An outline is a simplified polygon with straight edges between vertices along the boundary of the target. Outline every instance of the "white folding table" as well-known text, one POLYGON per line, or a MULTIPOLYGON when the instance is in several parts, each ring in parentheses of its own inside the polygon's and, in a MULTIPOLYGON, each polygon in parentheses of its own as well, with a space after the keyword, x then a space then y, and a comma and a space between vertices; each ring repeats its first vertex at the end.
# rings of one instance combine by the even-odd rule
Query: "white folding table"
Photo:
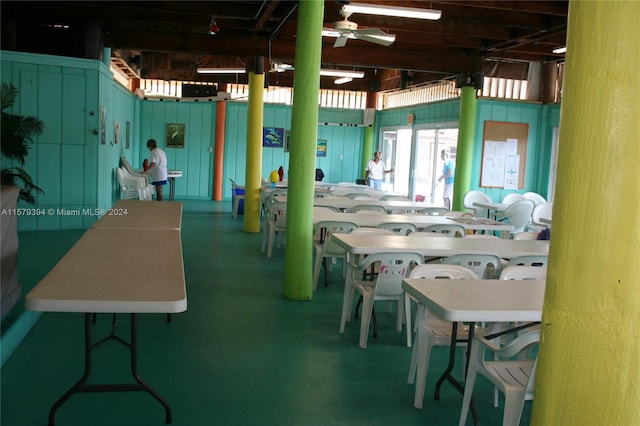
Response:
MULTIPOLYGON (((434 398, 439 399, 440 386, 446 380, 462 393, 464 393, 464 386, 453 377, 451 373, 454 367, 457 338, 457 322, 469 322, 469 330, 467 352, 467 363, 470 358, 471 345, 476 322, 523 322, 529 324, 487 337, 491 338, 530 326, 541 321, 545 289, 545 281, 533 280, 454 280, 432 279, 412 279, 408 278, 403 280, 402 287, 409 295, 436 315, 452 323, 449 365, 436 384, 434 398)), ((472 407, 474 419, 477 423, 477 415, 472 407)))
POLYGON ((187 310, 187 303, 180 231, 176 230, 151 231, 146 229, 110 229, 90 228, 60 261, 26 297, 25 305, 26 309, 45 312, 85 312, 85 370, 82 376, 53 406, 49 415, 49 425, 54 425, 56 410, 73 394, 79 392, 147 391, 165 407, 166 423, 172 423, 170 406, 160 395, 140 378, 137 369, 137 338, 136 313, 178 313, 187 310), (118 340, 130 349, 131 371, 135 382, 120 384, 87 384, 91 370, 92 348, 111 338, 118 340), (91 317, 93 313, 129 313, 131 317, 131 336, 129 344, 114 334, 96 343, 91 342, 91 317), (150 267, 150 259, 162 259, 150 267))

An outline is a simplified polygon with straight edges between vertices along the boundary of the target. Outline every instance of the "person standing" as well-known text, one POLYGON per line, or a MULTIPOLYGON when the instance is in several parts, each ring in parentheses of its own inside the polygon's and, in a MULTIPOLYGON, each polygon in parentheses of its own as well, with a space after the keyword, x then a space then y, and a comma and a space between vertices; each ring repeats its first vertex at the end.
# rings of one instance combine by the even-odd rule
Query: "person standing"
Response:
POLYGON ((451 210, 451 200, 453 196, 454 172, 455 167, 453 163, 449 157, 449 151, 444 148, 441 152, 441 157, 444 162, 443 167, 442 175, 439 177, 438 182, 444 180, 444 184, 443 197, 444 205, 447 209, 451 210))
POLYGON ((381 158, 382 154, 379 150, 374 153, 374 159, 369 161, 366 168, 366 173, 365 178, 367 181, 368 186, 372 187, 379 190, 381 189, 382 180, 384 179, 384 174, 388 173, 392 173, 394 169, 392 168, 385 170, 385 165, 381 158))
POLYGON ((164 151, 157 147, 157 143, 154 138, 147 141, 147 147, 151 153, 150 155, 149 166, 146 172, 150 177, 151 182, 155 187, 157 201, 163 201, 163 186, 167 184, 167 158, 164 151))

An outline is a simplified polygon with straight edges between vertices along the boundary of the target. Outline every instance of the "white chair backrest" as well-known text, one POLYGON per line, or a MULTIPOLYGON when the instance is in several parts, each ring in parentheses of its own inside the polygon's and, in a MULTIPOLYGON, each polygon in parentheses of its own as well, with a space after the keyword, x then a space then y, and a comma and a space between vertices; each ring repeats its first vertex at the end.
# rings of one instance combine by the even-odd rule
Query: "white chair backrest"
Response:
POLYGON ((522 194, 518 193, 509 193, 502 197, 501 203, 506 204, 511 204, 517 201, 525 199, 525 198, 522 194))
POLYGON ((513 233, 518 232, 522 232, 527 224, 529 223, 534 206, 533 200, 523 199, 514 202, 507 207, 504 212, 504 216, 514 228, 513 233))
POLYGON ((461 254, 457 255, 452 255, 442 260, 444 264, 460 265, 468 268, 475 272, 478 277, 482 279, 493 279, 497 278, 499 269, 501 265, 501 261, 499 256, 491 254, 461 254))
POLYGON ((412 223, 405 222, 403 223, 397 223, 389 222, 387 223, 382 223, 376 226, 379 228, 386 229, 391 231, 396 234, 405 236, 410 234, 416 232, 416 226, 412 223))
POLYGON ((318 198, 332 197, 334 195, 331 192, 322 190, 323 191, 318 191, 316 190, 313 197, 318 198))
POLYGON ((344 195, 346 197, 350 199, 368 199, 372 198, 370 194, 362 192, 358 192, 356 193, 348 193, 344 195))
POLYGON ((552 217, 552 211, 553 205, 552 203, 542 202, 543 203, 536 204, 532 211, 531 217, 533 225, 548 227, 548 224, 540 222, 540 218, 544 218, 551 219, 552 217))
POLYGON ((387 214, 386 208, 380 205, 357 205, 349 209, 349 212, 354 213, 365 210, 368 211, 374 211, 382 213, 387 214))
POLYGON ((427 215, 434 216, 441 216, 445 215, 451 211, 445 207, 426 207, 419 210, 420 213, 423 213, 427 215))
POLYGON ((545 198, 541 195, 537 193, 533 192, 526 192, 522 194, 524 198, 532 200, 536 205, 541 203, 545 203, 547 202, 545 198))
POLYGON ((530 255, 526 256, 521 256, 510 259, 503 267, 514 266, 527 266, 542 267, 546 267, 548 262, 548 256, 542 255, 530 255))
POLYGON ((441 233, 446 235, 449 237, 462 238, 466 232, 464 227, 462 225, 452 224, 434 224, 427 226, 424 230, 424 232, 428 232, 441 233))
POLYGON ((415 267, 411 272, 409 276, 411 278, 444 279, 478 279, 478 276, 470 269, 464 266, 447 264, 422 264, 415 267))
POLYGON ((463 199, 463 204, 465 208, 469 210, 473 213, 475 217, 487 217, 488 213, 487 209, 480 208, 473 205, 474 202, 482 202, 489 203, 493 202, 491 198, 485 193, 477 190, 473 190, 466 193, 463 199))
POLYGON ((314 240, 318 245, 318 249, 321 245, 323 253, 327 255, 332 254, 345 254, 346 250, 335 242, 331 236, 335 233, 350 233, 359 227, 356 223, 345 221, 319 221, 314 227, 314 240))
POLYGON ((424 258, 420 253, 410 252, 393 252, 391 253, 378 253, 368 256, 359 264, 357 269, 360 271, 366 270, 370 265, 378 263, 379 264, 376 282, 375 293, 384 296, 402 295, 404 292, 401 286, 403 279, 408 277, 411 270, 415 265, 420 265, 424 263, 424 258))
POLYGON ((500 280, 542 280, 546 279, 547 267, 514 265, 505 267, 500 274, 500 280))

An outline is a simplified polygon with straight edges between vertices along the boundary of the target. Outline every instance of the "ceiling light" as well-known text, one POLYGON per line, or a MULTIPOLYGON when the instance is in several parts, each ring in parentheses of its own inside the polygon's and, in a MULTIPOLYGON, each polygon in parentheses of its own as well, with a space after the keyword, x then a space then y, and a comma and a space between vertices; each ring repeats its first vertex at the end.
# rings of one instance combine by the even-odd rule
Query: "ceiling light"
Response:
POLYGON ((342 78, 341 78, 334 80, 334 84, 339 85, 347 83, 353 81, 353 78, 349 77, 344 77, 342 78))
POLYGON ((337 70, 335 69, 320 69, 320 76, 339 77, 364 78, 364 72, 360 71, 337 70))
POLYGON ((356 13, 379 15, 400 17, 420 19, 437 20, 441 18, 442 11, 440 10, 415 8, 408 7, 390 6, 367 4, 350 3, 343 6, 342 10, 345 12, 356 13))
POLYGON ((208 74, 239 74, 244 73, 247 71, 243 68, 197 68, 197 73, 208 74))
POLYGON ((565 46, 554 49, 553 52, 555 54, 560 54, 565 53, 567 49, 566 46, 565 46))

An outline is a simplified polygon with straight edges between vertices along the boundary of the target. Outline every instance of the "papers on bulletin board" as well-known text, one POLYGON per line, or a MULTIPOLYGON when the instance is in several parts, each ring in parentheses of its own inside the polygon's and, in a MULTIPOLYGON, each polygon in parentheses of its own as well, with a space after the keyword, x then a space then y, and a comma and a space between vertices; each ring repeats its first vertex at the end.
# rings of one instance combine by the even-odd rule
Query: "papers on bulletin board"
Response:
POLYGON ((517 153, 517 147, 518 143, 517 139, 507 139, 507 142, 485 140, 484 144, 481 186, 488 187, 501 187, 507 189, 517 189, 518 185, 519 169, 519 161, 520 157, 517 153))

